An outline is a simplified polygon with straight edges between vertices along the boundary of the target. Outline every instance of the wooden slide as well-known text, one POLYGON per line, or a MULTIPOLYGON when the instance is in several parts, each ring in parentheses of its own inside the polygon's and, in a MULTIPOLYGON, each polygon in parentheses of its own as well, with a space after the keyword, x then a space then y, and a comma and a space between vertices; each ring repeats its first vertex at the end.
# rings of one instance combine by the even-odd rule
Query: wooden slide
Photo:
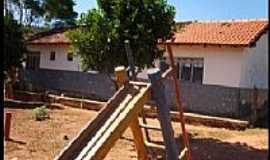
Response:
POLYGON ((133 82, 129 82, 125 86, 121 87, 99 112, 94 119, 89 121, 87 124, 79 133, 60 153, 55 159, 56 160, 99 160, 103 159, 106 155, 123 133, 133 122, 137 120, 139 112, 143 109, 144 104, 149 97, 150 89, 150 84, 146 83, 133 82))

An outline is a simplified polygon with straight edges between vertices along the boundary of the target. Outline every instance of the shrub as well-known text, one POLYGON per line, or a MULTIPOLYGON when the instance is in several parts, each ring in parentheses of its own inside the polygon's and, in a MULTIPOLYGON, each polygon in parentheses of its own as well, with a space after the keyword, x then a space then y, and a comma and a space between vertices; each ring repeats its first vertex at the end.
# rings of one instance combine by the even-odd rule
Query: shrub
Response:
POLYGON ((40 106, 42 107, 38 107, 33 110, 35 119, 38 121, 41 121, 47 119, 45 118, 49 118, 48 109, 47 110, 46 106, 40 106))

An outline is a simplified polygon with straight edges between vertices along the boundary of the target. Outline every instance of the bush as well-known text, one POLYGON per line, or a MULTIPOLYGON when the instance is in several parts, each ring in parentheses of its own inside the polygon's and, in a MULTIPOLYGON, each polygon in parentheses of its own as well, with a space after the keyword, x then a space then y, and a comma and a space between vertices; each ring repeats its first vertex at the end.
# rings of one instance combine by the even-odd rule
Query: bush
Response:
POLYGON ((46 106, 40 106, 42 107, 38 107, 33 110, 35 118, 37 121, 41 121, 47 119, 45 118, 49 118, 48 109, 47 110, 46 106))

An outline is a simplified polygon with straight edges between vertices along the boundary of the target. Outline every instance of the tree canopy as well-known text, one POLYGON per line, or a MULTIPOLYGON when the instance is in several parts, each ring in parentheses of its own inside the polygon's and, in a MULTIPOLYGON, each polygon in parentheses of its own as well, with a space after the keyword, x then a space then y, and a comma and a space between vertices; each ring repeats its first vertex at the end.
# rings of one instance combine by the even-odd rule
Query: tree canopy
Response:
POLYGON ((23 54, 26 50, 24 44, 23 34, 21 26, 20 26, 14 18, 12 14, 8 14, 4 16, 4 56, 5 60, 3 61, 4 63, 4 71, 8 72, 7 71, 13 67, 11 66, 18 67, 20 66, 23 59, 23 54))
POLYGON ((32 23, 39 24, 42 22, 51 22, 57 20, 67 24, 74 24, 76 16, 77 18, 77 13, 75 12, 73 8, 75 4, 73 0, 64 0, 60 1, 56 0, 5 0, 4 3, 5 3, 4 8, 6 12, 8 11, 10 12, 17 13, 20 25, 21 24, 31 25, 32 23))
POLYGON ((172 29, 174 22, 175 8, 172 6, 167 4, 166 0, 109 0, 111 1, 103 0, 98 0, 98 8, 89 11, 81 16, 78 21, 78 28, 68 32, 67 35, 72 41, 72 47, 77 53, 81 55, 84 70, 89 69, 108 72, 113 71, 113 68, 118 65, 123 65, 127 66, 128 64, 125 47, 125 42, 129 42, 134 57, 135 65, 141 69, 147 66, 151 66, 154 60, 161 57, 163 55, 163 51, 158 49, 157 42, 160 39, 169 39, 172 35, 172 29))

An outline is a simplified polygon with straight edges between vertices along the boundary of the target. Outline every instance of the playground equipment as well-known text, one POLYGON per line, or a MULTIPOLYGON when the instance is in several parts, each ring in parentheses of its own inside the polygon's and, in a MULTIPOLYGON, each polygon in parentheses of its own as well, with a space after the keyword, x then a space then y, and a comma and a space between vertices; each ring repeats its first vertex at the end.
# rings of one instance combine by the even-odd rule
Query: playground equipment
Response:
MULTIPOLYGON (((172 66, 162 76, 160 70, 156 68, 148 70, 148 75, 152 84, 140 82, 129 81, 124 67, 116 67, 115 72, 117 83, 120 88, 108 102, 104 106, 99 112, 96 117, 87 124, 79 133, 60 153, 54 160, 69 160, 73 159, 80 160, 102 160, 128 127, 130 127, 133 134, 135 146, 139 160, 149 160, 147 149, 147 146, 151 145, 151 142, 144 140, 141 128, 153 129, 162 131, 165 147, 166 159, 171 160, 186 159, 191 160, 188 138, 186 133, 183 115, 183 110, 181 106, 179 87, 179 83, 176 79, 175 68, 173 60, 171 58, 172 66), (173 76, 175 83, 177 106, 180 112, 180 120, 182 129, 184 148, 180 153, 180 157, 178 154, 169 112, 169 108, 166 103, 164 94, 164 87, 162 80, 169 76, 173 76), (151 93, 153 98, 156 102, 161 129, 155 127, 147 126, 147 124, 139 125, 139 114, 143 109, 144 105, 150 98, 151 93)), ((169 53, 171 57, 172 53, 169 53)))

